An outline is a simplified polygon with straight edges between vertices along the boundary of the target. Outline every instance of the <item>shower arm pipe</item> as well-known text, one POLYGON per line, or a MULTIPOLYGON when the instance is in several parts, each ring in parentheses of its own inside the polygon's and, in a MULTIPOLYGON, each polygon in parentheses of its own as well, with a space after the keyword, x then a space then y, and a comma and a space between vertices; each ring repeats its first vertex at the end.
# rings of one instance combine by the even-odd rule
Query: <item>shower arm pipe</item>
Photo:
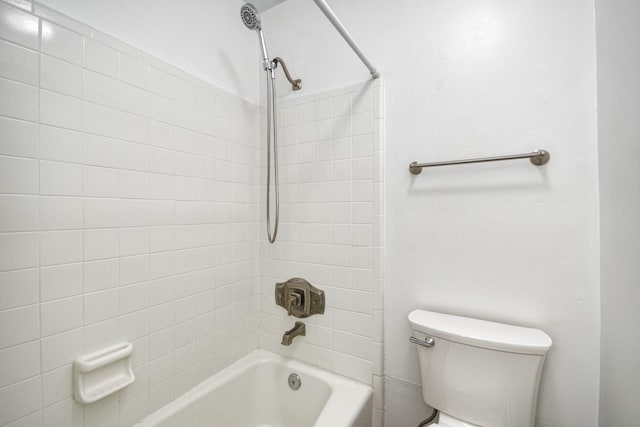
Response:
POLYGON ((300 90, 302 87, 302 80, 300 79, 296 79, 294 80, 291 76, 287 67, 283 59, 279 57, 275 57, 273 60, 274 68, 279 64, 283 65, 282 66, 283 71, 287 79, 291 84, 292 86, 292 90, 295 91, 300 90))
POLYGON ((345 27, 330 7, 325 0, 313 0, 316 4, 345 40, 360 59, 368 69, 373 79, 380 77, 380 74, 364 54, 345 27))

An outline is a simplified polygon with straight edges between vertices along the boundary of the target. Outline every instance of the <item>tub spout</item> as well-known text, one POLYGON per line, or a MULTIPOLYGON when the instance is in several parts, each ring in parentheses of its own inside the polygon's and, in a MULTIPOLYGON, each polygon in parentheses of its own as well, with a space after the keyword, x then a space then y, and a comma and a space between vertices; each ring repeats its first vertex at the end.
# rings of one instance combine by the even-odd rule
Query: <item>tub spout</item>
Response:
POLYGON ((284 333, 281 344, 286 346, 290 345, 295 337, 300 336, 306 336, 306 325, 302 322, 296 321, 294 327, 284 333))

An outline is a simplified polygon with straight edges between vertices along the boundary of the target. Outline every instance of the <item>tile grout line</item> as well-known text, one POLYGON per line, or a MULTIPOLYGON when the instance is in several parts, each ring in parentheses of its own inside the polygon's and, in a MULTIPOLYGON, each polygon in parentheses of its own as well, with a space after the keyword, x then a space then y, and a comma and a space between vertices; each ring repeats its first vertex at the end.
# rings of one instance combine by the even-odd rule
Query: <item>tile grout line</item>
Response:
MULTIPOLYGON (((37 99, 38 109, 37 132, 38 144, 37 142, 38 175, 38 236, 37 240, 38 250, 38 308, 39 326, 40 370, 39 368, 40 380, 40 385, 39 389, 40 397, 40 410, 42 409, 43 401, 42 391, 44 387, 43 364, 42 340, 43 330, 42 307, 42 276, 41 269, 42 265, 41 254, 41 229, 42 227, 40 215, 41 209, 41 160, 41 143, 40 139, 41 113, 41 60, 43 25, 41 18, 37 18, 38 22, 38 29, 37 34, 38 40, 37 57, 38 77, 37 86, 38 94, 37 99)), ((32 3, 30 8, 33 9, 32 3)))

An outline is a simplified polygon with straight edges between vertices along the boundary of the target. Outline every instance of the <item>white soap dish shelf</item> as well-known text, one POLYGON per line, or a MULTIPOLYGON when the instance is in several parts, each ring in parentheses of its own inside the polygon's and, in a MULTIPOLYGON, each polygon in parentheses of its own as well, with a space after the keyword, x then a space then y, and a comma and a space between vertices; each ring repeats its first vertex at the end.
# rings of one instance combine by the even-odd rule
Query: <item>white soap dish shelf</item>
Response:
POLYGON ((132 344, 124 342, 81 356, 74 361, 73 368, 74 399, 81 403, 91 403, 106 397, 120 390, 134 382, 135 378, 132 368, 131 357, 133 350, 132 344))

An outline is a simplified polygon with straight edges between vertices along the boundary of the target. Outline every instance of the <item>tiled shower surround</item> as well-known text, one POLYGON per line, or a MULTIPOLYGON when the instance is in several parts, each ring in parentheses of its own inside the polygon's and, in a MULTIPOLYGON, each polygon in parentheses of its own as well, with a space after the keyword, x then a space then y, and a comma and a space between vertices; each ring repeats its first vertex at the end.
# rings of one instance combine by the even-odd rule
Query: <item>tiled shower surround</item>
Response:
POLYGON ((298 358, 375 386, 374 419, 380 423, 382 404, 382 88, 379 81, 281 102, 281 226, 277 245, 267 245, 264 224, 265 143, 261 138, 259 108, 119 41, 35 3, 0 1, 1 15, 10 14, 29 34, 4 24, 0 26, 0 290, 0 426, 129 426, 257 347, 298 358), (120 341, 131 341, 134 346, 135 384, 103 401, 85 406, 72 400, 71 361, 80 355, 120 341), (286 348, 280 345, 281 334, 294 324, 273 301, 273 282, 302 275, 327 293, 327 314, 307 319, 307 335, 286 348))
POLYGON ((259 114, 256 107, 115 40, 41 7, 36 12, 48 20, 1 2, 0 7, 33 32, 27 36, 2 23, 0 35, 0 232, 0 425, 65 427, 129 425, 256 347, 258 324, 256 288, 258 271, 259 114), (131 387, 98 403, 82 406, 71 399, 71 362, 75 357, 122 340, 133 342, 136 381, 131 387))
MULTIPOLYGON (((374 386, 374 426, 380 423, 382 413, 383 355, 383 150, 383 84, 379 79, 341 89, 302 97, 282 102, 279 120, 281 221, 278 241, 273 245, 260 238, 260 275, 261 347, 279 354, 288 355, 374 386), (307 337, 296 338, 298 345, 287 347, 280 345, 283 331, 293 328, 295 318, 286 316, 286 311, 273 303, 274 284, 292 277, 303 277, 326 292, 326 314, 306 319, 307 337)), ((263 175, 266 156, 266 142, 263 136, 262 151, 263 175)), ((264 211, 264 180, 262 180, 261 200, 264 211)), ((261 221, 261 237, 266 235, 266 228, 261 221)), ((265 135, 264 117, 261 135, 265 135)))

